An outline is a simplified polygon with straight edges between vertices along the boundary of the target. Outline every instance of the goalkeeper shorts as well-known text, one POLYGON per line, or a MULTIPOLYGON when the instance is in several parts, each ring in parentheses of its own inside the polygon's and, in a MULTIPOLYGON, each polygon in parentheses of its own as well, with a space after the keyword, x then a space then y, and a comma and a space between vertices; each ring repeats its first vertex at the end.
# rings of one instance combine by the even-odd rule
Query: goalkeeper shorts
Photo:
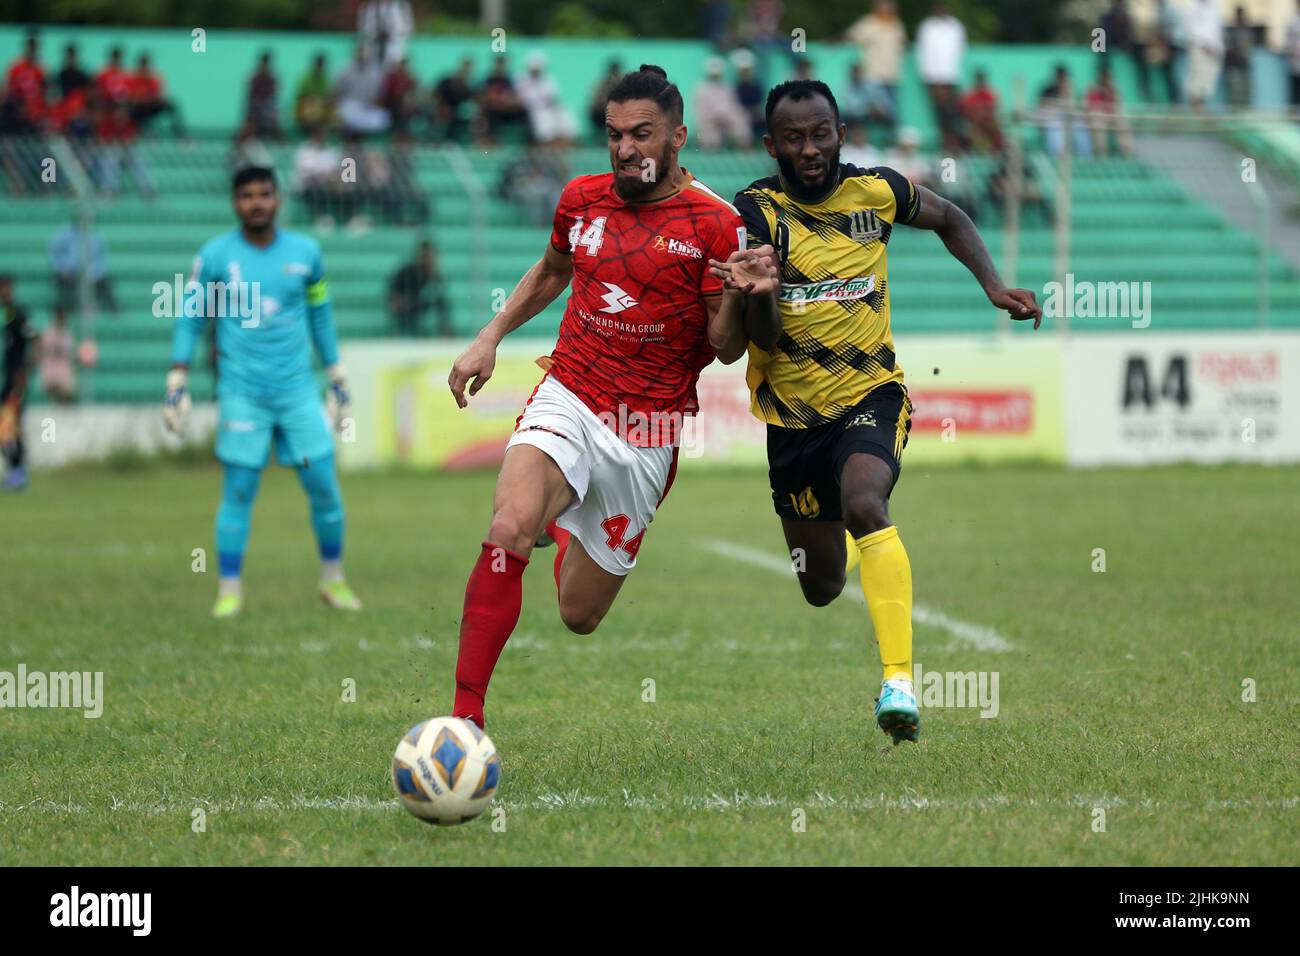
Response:
POLYGON ((273 440, 280 465, 307 466, 330 457, 335 452, 332 430, 319 394, 311 388, 280 396, 257 398, 236 394, 219 396, 219 418, 216 445, 216 457, 225 464, 258 469, 266 467, 273 440))

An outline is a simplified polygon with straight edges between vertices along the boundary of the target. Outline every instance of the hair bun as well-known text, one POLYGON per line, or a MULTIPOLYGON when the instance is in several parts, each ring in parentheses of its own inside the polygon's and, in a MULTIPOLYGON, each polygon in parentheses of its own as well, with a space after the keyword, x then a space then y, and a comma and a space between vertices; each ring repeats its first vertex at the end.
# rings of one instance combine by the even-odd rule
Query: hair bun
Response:
POLYGON ((668 79, 666 71, 660 66, 648 64, 642 64, 639 68, 639 72, 647 72, 656 74, 666 80, 668 79))

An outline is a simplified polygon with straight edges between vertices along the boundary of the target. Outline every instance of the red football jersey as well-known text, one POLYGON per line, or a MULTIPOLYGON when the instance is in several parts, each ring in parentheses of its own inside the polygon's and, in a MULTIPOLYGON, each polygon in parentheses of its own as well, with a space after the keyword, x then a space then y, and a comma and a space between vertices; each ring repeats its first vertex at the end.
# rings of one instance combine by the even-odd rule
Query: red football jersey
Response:
POLYGON ((551 373, 631 444, 648 447, 676 443, 681 416, 698 410, 695 387, 700 371, 715 358, 707 339, 707 312, 703 296, 721 294, 723 284, 709 273, 708 259, 725 260, 732 252, 745 248, 745 228, 735 208, 683 170, 687 181, 679 193, 658 202, 628 203, 615 192, 613 173, 577 177, 565 187, 557 207, 551 243, 559 251, 573 256, 573 282, 552 360, 551 373))

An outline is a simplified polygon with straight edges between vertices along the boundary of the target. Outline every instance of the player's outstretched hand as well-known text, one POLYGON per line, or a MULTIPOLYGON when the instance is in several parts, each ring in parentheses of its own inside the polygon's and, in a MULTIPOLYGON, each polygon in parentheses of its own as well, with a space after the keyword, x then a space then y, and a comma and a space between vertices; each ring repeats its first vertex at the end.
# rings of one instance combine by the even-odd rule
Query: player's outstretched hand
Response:
POLYGON ((772 294, 779 289, 780 276, 773 247, 769 244, 752 249, 739 250, 731 254, 725 262, 711 259, 709 263, 711 274, 723 281, 724 287, 729 290, 762 295, 772 294))
POLYGON ((1024 289, 1004 289, 990 292, 988 296, 991 303, 996 307, 1007 311, 1013 320, 1023 320, 1034 319, 1034 329, 1038 329, 1041 325, 1042 313, 1041 309, 1036 302, 1034 293, 1030 290, 1024 289))
POLYGON ((167 374, 163 411, 164 426, 173 434, 180 435, 183 421, 191 407, 191 400, 187 386, 187 371, 182 368, 173 368, 167 374))
POLYGON ((449 387, 460 408, 467 408, 466 384, 469 383, 468 393, 470 397, 474 396, 490 378, 494 370, 497 349, 490 343, 477 339, 454 362, 448 380, 449 387))
POLYGON ((329 382, 326 394, 326 407, 332 427, 337 431, 341 431, 352 414, 350 390, 347 385, 344 369, 341 364, 337 363, 326 369, 329 382))

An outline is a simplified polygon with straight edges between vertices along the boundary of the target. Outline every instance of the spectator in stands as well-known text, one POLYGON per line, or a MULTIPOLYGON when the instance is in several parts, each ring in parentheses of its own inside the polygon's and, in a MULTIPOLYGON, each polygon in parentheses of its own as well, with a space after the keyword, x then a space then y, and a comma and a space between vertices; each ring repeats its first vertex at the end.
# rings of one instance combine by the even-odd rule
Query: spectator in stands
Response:
POLYGON ((1103 60, 1095 84, 1086 94, 1085 107, 1094 153, 1100 156, 1110 155, 1111 132, 1113 132, 1117 150, 1121 154, 1127 156, 1133 154, 1133 145, 1130 127, 1122 111, 1118 92, 1114 85, 1107 61, 1103 60))
POLYGON ((62 101, 79 92, 85 95, 87 88, 91 86, 91 78, 87 72, 80 67, 77 45, 69 42, 64 49, 64 62, 56 78, 59 96, 62 101))
POLYGON ((1298 0, 1296 13, 1287 24, 1285 35, 1285 55, 1289 68, 1289 101, 1292 109, 1300 109, 1300 0, 1298 0))
POLYGON ((965 193, 964 182, 945 182, 943 177, 936 177, 933 159, 920 152, 920 135, 915 128, 905 127, 899 131, 896 148, 885 159, 884 165, 894 169, 916 184, 926 186, 944 198, 956 203, 975 220, 977 211, 965 193))
POLYGON ((1255 28, 1249 21, 1244 7, 1238 5, 1235 9, 1233 22, 1224 30, 1225 51, 1224 58, 1224 73, 1228 105, 1235 108, 1248 108, 1251 104, 1251 64, 1256 32, 1255 28))
POLYGON ((263 138, 281 139, 281 132, 278 110, 278 80, 272 68, 272 55, 270 51, 265 51, 259 56, 258 67, 251 78, 248 86, 246 118, 256 136, 263 138))
POLYGON ((343 157, 356 160, 355 182, 344 181, 341 188, 351 196, 351 217, 346 225, 352 234, 362 234, 370 228, 373 213, 389 224, 424 223, 428 217, 428 204, 416 182, 407 143, 395 141, 391 151, 385 152, 354 134, 348 134, 344 140, 343 157))
POLYGON ((1088 156, 1091 152, 1091 142, 1087 126, 1081 119, 1067 68, 1063 64, 1056 67, 1053 80, 1044 87, 1039 96, 1038 105, 1038 121, 1045 148, 1053 158, 1058 158, 1071 143, 1075 155, 1088 156))
POLYGON ((92 174, 100 191, 114 197, 120 192, 122 167, 127 167, 140 195, 151 201, 156 194, 153 180, 144 155, 136 144, 138 128, 131 116, 130 101, 98 103, 94 110, 95 122, 95 143, 93 149, 92 174))
POLYGON ((869 134, 867 126, 861 123, 849 124, 845 143, 841 151, 842 161, 847 164, 854 165, 864 169, 868 169, 881 165, 881 157, 879 152, 869 140, 869 134))
POLYGON ((404 56, 385 76, 381 94, 381 102, 390 115, 393 130, 398 138, 405 139, 409 137, 411 120, 420 112, 419 106, 418 83, 410 72, 408 61, 404 56))
POLYGON ((761 143, 763 136, 766 132, 765 107, 766 93, 755 72, 756 61, 754 56, 749 50, 739 49, 732 56, 732 61, 737 71, 736 98, 747 117, 750 125, 752 142, 761 143))
POLYGON ((434 245, 425 239, 419 244, 415 258, 395 271, 389 282, 388 299, 395 334, 404 337, 419 337, 427 334, 423 326, 424 315, 431 308, 435 310, 437 318, 434 334, 441 337, 451 337, 453 333, 450 310, 445 286, 436 261, 434 245))
POLYGON ((165 98, 162 78, 152 70, 149 53, 138 54, 136 70, 129 78, 130 104, 130 117, 137 127, 143 129, 157 116, 165 114, 169 117, 174 135, 183 138, 185 134, 182 119, 174 102, 165 98))
POLYGON ((1157 0, 1156 20, 1153 40, 1148 46, 1148 60, 1159 69, 1164 82, 1167 103, 1171 105, 1180 103, 1182 99, 1177 70, 1177 66, 1185 48, 1185 33, 1181 12, 1168 0, 1157 0))
POLYGON ((270 168, 274 168, 275 164, 274 156, 262 140, 257 137, 251 123, 246 121, 237 134, 228 157, 228 170, 231 174, 240 169, 251 166, 270 168))
POLYGON ((755 53, 757 59, 756 71, 761 81, 775 75, 772 60, 776 54, 788 55, 792 52, 788 44, 788 36, 781 31, 781 22, 784 12, 781 0, 749 0, 748 7, 741 21, 740 36, 745 45, 755 53))
POLYGON ((479 135, 482 141, 489 144, 496 141, 501 130, 507 125, 528 123, 528 115, 510 78, 506 57, 502 55, 496 58, 491 72, 478 92, 480 126, 479 135))
MULTIPOLYGON (((1027 158, 1022 157, 1018 193, 1022 222, 1034 220, 1043 225, 1051 223, 1051 210, 1027 158)), ((1004 215, 1007 206, 1017 192, 1012 176, 1015 167, 1011 165, 1010 152, 1004 152, 997 168, 989 178, 987 186, 987 201, 999 215, 1004 215)))
POLYGON ((963 95, 960 101, 960 108, 967 125, 968 135, 973 149, 978 152, 1001 152, 1005 143, 998 116, 998 98, 996 92, 988 83, 987 71, 978 68, 975 73, 974 86, 963 95))
POLYGON ((903 127, 899 132, 895 148, 885 157, 885 165, 896 170, 916 185, 930 186, 932 178, 930 161, 919 152, 920 140, 919 132, 914 127, 903 127))
POLYGON ((966 43, 966 32, 961 22, 951 14, 944 2, 935 2, 932 7, 932 14, 920 23, 916 45, 919 73, 928 91, 945 150, 950 154, 961 152, 963 147, 957 93, 962 74, 962 67, 966 43))
POLYGON ((1189 55, 1187 76, 1188 100, 1194 110, 1203 111, 1216 92, 1223 64, 1224 50, 1223 27, 1218 0, 1192 0, 1187 23, 1189 55))
POLYGON ((306 135, 318 127, 328 130, 334 125, 335 117, 332 84, 328 76, 326 56, 318 52, 313 58, 311 69, 300 79, 295 94, 295 121, 300 131, 306 135))
POLYGON ((336 82, 335 92, 339 117, 346 132, 364 134, 383 132, 388 129, 391 119, 389 112, 380 104, 384 75, 381 65, 371 58, 365 47, 359 45, 356 49, 353 61, 341 72, 336 82))
POLYGON ((605 113, 608 96, 611 91, 623 74, 621 63, 618 59, 610 59, 605 74, 601 77, 593 90, 589 103, 589 119, 591 127, 597 138, 603 142, 605 135, 605 113))
POLYGON ((907 44, 906 28, 898 15, 895 0, 875 0, 872 12, 855 21, 845 33, 845 39, 858 48, 860 72, 871 90, 873 99, 882 93, 888 104, 886 114, 891 128, 896 124, 898 111, 898 92, 901 81, 902 66, 907 44))
POLYGON ((1151 100, 1151 94, 1146 45, 1141 41, 1134 22, 1123 0, 1111 0, 1110 7, 1101 17, 1098 25, 1103 32, 1105 45, 1104 53, 1107 57, 1116 52, 1123 52, 1132 57, 1138 77, 1140 94, 1144 101, 1151 100))
MULTIPOLYGON (((716 51, 724 51, 730 47, 732 13, 730 0, 708 0, 701 6, 700 23, 700 36, 711 44, 716 51)), ((604 126, 602 117, 601 129, 603 136, 604 126)))
POLYGON ((45 121, 47 113, 46 96, 46 79, 44 71, 39 62, 39 39, 34 33, 29 34, 25 42, 23 55, 14 61, 8 69, 6 80, 6 97, 13 114, 9 122, 21 132, 33 132, 45 121))
POLYGON ((131 86, 130 77, 123 64, 123 49, 119 46, 115 46, 110 50, 109 61, 96 77, 96 89, 105 106, 129 103, 131 86))
POLYGON ((524 154, 503 169, 498 190, 506 199, 521 206, 529 223, 535 227, 550 225, 562 190, 569 177, 561 152, 530 147, 524 154))
POLYGON ((520 101, 527 112, 533 140, 540 145, 559 147, 570 145, 577 135, 576 123, 561 97, 560 88, 552 76, 546 71, 547 61, 546 54, 538 49, 528 54, 525 73, 516 82, 515 87, 520 101))
POLYGON ((96 231, 86 228, 80 222, 69 222, 56 233, 49 243, 48 254, 54 280, 56 307, 70 311, 82 309, 82 273, 84 267, 88 284, 94 294, 99 307, 116 314, 119 308, 114 295, 112 281, 107 271, 106 247, 103 237, 96 231))
POLYGON ((426 225, 431 215, 431 205, 423 189, 419 184, 412 148, 410 142, 393 142, 387 157, 394 196, 394 222, 405 225, 426 225))
POLYGON ((463 141, 468 129, 468 119, 466 115, 466 104, 472 101, 474 96, 471 84, 473 61, 467 57, 462 59, 456 72, 442 77, 434 87, 432 101, 432 134, 435 139, 447 141, 463 141))
MULTIPOLYGON (((29 127, 25 117, 25 110, 20 96, 16 92, 7 87, 0 92, 0 136, 6 137, 22 135, 28 131, 29 127)), ((3 154, 8 158, 8 151, 3 154)))
POLYGON ((328 233, 334 229, 336 213, 350 219, 352 198, 344 194, 342 176, 342 153, 327 142, 324 128, 318 127, 311 131, 310 137, 299 145, 294 155, 294 189, 303 202, 318 232, 328 233))
POLYGON ((870 123, 879 123, 892 130, 896 121, 893 106, 894 101, 885 90, 884 85, 867 80, 861 61, 854 61, 850 66, 849 80, 839 98, 840 111, 845 123, 851 126, 864 126, 870 123))
POLYGON ((64 133, 76 141, 85 142, 93 132, 90 98, 95 91, 89 74, 79 66, 77 46, 69 43, 65 48, 64 63, 56 79, 59 97, 51 110, 51 121, 54 128, 64 133))
POLYGON ((352 160, 355 164, 355 178, 344 177, 341 184, 342 192, 349 196, 349 216, 346 227, 350 234, 359 235, 369 232, 372 222, 371 212, 378 214, 385 221, 392 221, 396 218, 395 195, 390 164, 382 151, 365 143, 356 133, 346 133, 343 139, 342 155, 344 160, 352 160))
POLYGON ((75 401, 76 393, 75 373, 73 363, 74 339, 67 322, 67 314, 64 308, 56 307, 54 311, 54 322, 40 334, 38 357, 42 389, 49 398, 58 403, 69 403, 75 401))
POLYGON ((748 119, 725 75, 726 65, 722 57, 710 56, 705 61, 705 79, 695 90, 693 100, 697 137, 700 148, 711 151, 729 146, 746 150, 751 144, 751 131, 748 119))
POLYGON ((395 66, 405 58, 407 42, 414 30, 414 18, 409 0, 366 0, 360 6, 358 12, 358 30, 362 43, 372 60, 382 68, 395 66))

